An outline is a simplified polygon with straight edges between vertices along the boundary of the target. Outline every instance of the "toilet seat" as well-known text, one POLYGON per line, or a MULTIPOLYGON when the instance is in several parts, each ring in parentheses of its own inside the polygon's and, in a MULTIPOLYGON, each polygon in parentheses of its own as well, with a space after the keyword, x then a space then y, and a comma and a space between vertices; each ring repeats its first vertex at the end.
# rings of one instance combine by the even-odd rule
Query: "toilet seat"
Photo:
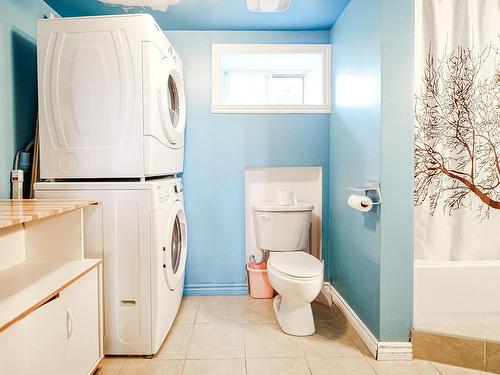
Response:
POLYGON ((289 277, 303 279, 308 279, 315 278, 319 276, 323 277, 323 263, 313 256, 307 253, 300 251, 296 251, 292 252, 272 252, 268 261, 268 267, 279 274, 283 274, 289 277))

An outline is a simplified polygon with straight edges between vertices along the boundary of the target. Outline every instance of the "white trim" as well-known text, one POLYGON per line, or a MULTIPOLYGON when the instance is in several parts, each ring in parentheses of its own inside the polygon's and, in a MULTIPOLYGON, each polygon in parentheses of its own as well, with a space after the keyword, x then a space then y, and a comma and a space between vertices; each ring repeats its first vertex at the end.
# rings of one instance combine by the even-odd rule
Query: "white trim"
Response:
POLYGON ((349 305, 345 299, 341 295, 330 283, 325 282, 323 290, 330 293, 333 303, 340 309, 354 329, 363 341, 373 356, 379 361, 400 360, 411 360, 413 356, 412 353, 412 342, 380 342, 369 329, 349 305))
POLYGON ((329 283, 325 283, 326 290, 329 290, 333 302, 341 311, 345 316, 354 329, 363 341, 369 350, 376 359, 377 356, 378 340, 367 327, 335 288, 329 283))
POLYGON ((412 342, 379 342, 378 345, 377 360, 382 361, 403 361, 412 360, 413 356, 412 349, 412 342))
POLYGON ((311 113, 322 113, 326 114, 331 113, 331 106, 325 106, 302 105, 284 106, 272 105, 246 106, 220 105, 212 104, 211 109, 212 113, 306 113, 304 114, 311 113))
POLYGON ((332 113, 332 107, 331 44, 212 44, 212 103, 211 107, 212 113, 316 113, 332 113), (323 72, 324 81, 323 94, 324 104, 319 105, 226 105, 221 103, 221 66, 220 62, 222 53, 234 53, 257 54, 271 53, 278 54, 309 53, 319 53, 323 55, 323 72))

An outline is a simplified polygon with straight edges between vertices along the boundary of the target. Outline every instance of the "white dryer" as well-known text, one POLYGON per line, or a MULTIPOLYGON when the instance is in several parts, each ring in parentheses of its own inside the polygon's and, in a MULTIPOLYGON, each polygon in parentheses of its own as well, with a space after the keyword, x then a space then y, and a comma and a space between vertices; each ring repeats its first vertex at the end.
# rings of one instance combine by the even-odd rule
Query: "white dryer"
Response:
POLYGON ((176 177, 141 182, 47 182, 35 184, 35 197, 40 198, 96 199, 101 203, 86 210, 88 216, 84 218, 86 228, 85 251, 87 257, 102 257, 104 261, 104 353, 110 355, 151 355, 157 352, 172 326, 182 299, 187 249, 187 228, 183 204, 182 181, 176 177))
POLYGON ((173 175, 183 171, 184 147, 184 133, 186 121, 186 107, 184 91, 182 61, 151 15, 150 14, 45 19, 38 22, 38 74, 41 178, 50 179, 131 178, 173 175))

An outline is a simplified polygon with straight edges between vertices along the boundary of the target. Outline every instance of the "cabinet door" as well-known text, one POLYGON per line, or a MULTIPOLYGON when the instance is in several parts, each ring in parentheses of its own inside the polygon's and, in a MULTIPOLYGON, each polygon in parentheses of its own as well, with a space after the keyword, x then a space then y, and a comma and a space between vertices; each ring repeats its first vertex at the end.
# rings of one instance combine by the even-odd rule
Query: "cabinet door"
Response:
POLYGON ((61 292, 62 297, 65 305, 64 314, 66 346, 64 352, 62 373, 66 375, 76 374, 77 375, 86 374, 96 363, 100 356, 99 321, 98 270, 94 269, 61 292))
POLYGON ((73 375, 87 374, 97 363, 100 357, 99 322, 99 305, 98 270, 94 269, 65 289, 56 297, 31 313, 0 334, 0 375, 52 375, 56 374, 73 375))
POLYGON ((62 374, 61 354, 65 352, 66 338, 65 313, 64 302, 61 295, 45 304, 0 334, 0 375, 28 375, 35 374, 39 375, 62 374))

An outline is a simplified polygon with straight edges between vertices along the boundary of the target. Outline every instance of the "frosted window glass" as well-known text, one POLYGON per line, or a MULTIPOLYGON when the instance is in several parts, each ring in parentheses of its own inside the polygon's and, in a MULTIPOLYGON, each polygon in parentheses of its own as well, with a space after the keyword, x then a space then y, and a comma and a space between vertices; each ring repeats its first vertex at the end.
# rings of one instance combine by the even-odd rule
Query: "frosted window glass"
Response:
POLYGON ((321 54, 236 54, 228 53, 221 56, 222 81, 221 86, 225 88, 222 97, 222 104, 231 105, 256 105, 260 104, 277 105, 319 105, 323 104, 323 58, 321 54))
POLYGON ((304 104, 304 76, 294 76, 280 75, 278 76, 272 76, 272 87, 271 91, 272 97, 270 101, 273 104, 285 105, 287 104, 300 105, 304 104))
POLYGON ((331 110, 330 87, 330 46, 326 45, 214 45, 212 80, 212 110, 216 112, 243 112, 247 111, 254 112, 311 112, 326 113, 331 110))

